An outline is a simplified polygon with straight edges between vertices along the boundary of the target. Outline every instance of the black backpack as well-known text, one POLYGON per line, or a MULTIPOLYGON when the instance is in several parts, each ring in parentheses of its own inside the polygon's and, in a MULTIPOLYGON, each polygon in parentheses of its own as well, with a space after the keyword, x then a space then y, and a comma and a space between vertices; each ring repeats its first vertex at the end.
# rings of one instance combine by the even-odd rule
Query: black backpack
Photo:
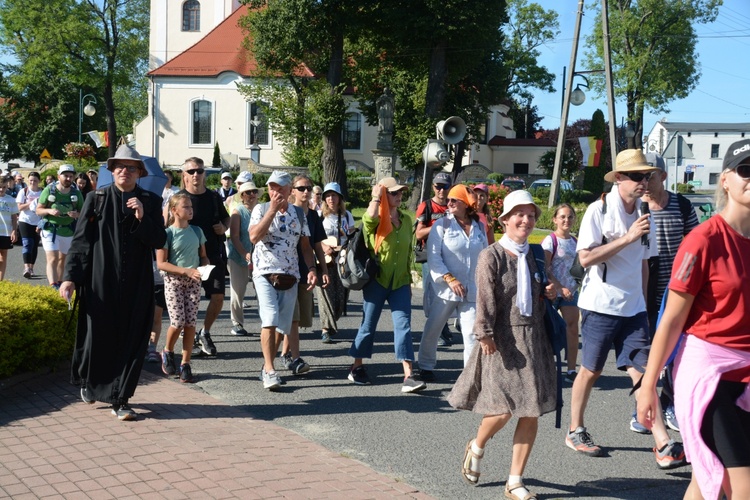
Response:
POLYGON ((340 279, 344 287, 351 290, 361 290, 370 280, 375 278, 379 269, 379 265, 377 257, 372 255, 368 248, 362 225, 359 225, 350 236, 346 244, 340 251, 336 261, 336 265, 340 279))

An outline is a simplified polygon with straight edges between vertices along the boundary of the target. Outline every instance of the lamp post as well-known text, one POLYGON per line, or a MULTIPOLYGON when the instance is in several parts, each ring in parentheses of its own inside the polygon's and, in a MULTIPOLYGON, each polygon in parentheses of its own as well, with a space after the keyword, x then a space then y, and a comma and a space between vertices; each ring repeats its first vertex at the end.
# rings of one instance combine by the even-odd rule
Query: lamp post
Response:
POLYGON ((82 142, 82 126, 83 118, 84 114, 89 117, 93 116, 96 112, 95 104, 98 104, 94 95, 90 94, 82 95, 82 89, 79 89, 79 126, 78 143, 82 142))
POLYGON ((257 130, 261 123, 261 121, 256 114, 250 121, 251 127, 252 125, 253 142, 250 148, 251 152, 251 160, 257 164, 259 164, 260 154, 260 147, 257 142, 257 130))

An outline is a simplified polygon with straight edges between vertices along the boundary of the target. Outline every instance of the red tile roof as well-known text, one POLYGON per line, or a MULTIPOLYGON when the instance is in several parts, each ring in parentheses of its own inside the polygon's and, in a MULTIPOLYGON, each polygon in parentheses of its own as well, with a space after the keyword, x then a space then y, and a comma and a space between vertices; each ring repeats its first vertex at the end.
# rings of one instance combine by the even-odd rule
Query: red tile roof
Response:
MULTIPOLYGON (((244 77, 251 77, 257 73, 258 65, 252 54, 247 51, 242 45, 245 34, 239 24, 239 18, 248 13, 248 6, 244 5, 239 8, 194 45, 156 69, 148 73, 149 76, 177 76, 214 77, 226 71, 230 71, 244 77)), ((306 66, 302 65, 298 71, 297 76, 314 76, 306 66)))
POLYGON ((556 147, 556 143, 550 139, 538 138, 540 139, 524 138, 507 138, 495 136, 487 144, 491 146, 505 146, 528 147, 556 147))

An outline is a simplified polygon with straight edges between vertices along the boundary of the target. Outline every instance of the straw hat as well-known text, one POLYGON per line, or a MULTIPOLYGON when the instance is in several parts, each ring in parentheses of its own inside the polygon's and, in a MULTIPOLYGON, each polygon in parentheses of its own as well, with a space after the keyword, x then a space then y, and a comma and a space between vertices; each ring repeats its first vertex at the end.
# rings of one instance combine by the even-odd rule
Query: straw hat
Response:
POLYGON ((608 182, 615 182, 615 174, 625 172, 647 172, 659 170, 659 168, 651 165, 642 151, 637 149, 627 149, 622 151, 617 155, 616 160, 615 169, 609 172, 604 176, 604 180, 608 182))

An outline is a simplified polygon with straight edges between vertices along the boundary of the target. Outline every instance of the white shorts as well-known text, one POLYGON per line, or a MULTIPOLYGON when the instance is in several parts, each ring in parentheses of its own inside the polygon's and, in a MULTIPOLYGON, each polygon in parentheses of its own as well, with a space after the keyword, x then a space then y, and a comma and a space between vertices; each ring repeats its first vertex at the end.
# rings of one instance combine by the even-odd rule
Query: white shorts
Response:
POLYGON ((58 251, 65 255, 67 255, 70 249, 73 236, 64 236, 54 235, 54 242, 53 239, 53 232, 45 230, 41 230, 41 239, 44 250, 48 252, 53 251, 58 251))

